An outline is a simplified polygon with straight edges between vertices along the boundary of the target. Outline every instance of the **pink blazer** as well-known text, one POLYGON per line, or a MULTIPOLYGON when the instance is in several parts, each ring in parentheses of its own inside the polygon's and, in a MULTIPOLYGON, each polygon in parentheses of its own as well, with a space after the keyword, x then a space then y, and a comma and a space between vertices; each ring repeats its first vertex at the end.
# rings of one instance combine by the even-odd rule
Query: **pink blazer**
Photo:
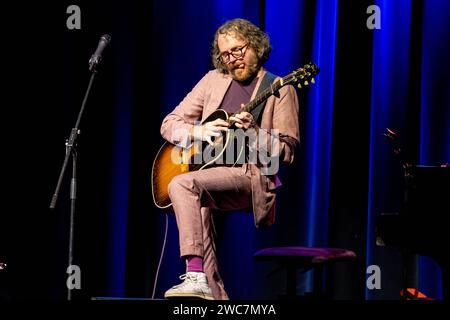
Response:
MULTIPOLYGON (((166 116, 162 123, 161 134, 167 141, 185 148, 189 143, 189 132, 193 125, 205 119, 213 112, 218 109, 232 80, 232 76, 223 74, 216 70, 212 70, 205 75, 171 113, 166 116)), ((299 105, 297 95, 293 86, 289 85, 281 88, 278 96, 271 96, 267 101, 261 120, 260 128, 269 131, 273 129, 279 129, 279 158, 283 163, 290 164, 294 162, 300 138, 299 127, 299 105)), ((255 225, 259 227, 273 224, 275 217, 275 211, 276 189, 280 184, 276 174, 266 175, 261 173, 261 164, 248 164, 243 166, 244 170, 250 170, 251 176, 253 210, 255 225)), ((251 99, 255 97, 262 79, 266 71, 262 69, 258 73, 259 79, 251 99)))

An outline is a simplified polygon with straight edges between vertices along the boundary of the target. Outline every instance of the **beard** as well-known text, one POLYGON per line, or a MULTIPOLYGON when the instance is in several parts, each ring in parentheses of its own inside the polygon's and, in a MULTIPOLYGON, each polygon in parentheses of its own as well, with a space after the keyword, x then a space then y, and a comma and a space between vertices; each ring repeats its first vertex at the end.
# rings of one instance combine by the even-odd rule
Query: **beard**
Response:
POLYGON ((235 61, 235 62, 229 70, 230 73, 233 79, 237 81, 244 82, 245 82, 255 77, 258 72, 260 68, 258 61, 256 57, 254 57, 247 62, 245 62, 242 60, 235 61))

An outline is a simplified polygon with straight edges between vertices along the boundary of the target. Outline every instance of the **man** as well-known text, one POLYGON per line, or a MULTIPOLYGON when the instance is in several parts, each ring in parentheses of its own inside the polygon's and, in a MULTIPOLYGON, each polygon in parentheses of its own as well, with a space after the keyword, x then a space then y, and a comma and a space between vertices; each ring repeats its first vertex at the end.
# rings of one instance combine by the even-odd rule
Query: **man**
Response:
MULTIPOLYGON (((211 210, 237 210, 252 207, 256 227, 270 225, 274 222, 275 190, 279 183, 276 173, 262 174, 263 165, 259 161, 238 166, 218 166, 179 175, 172 179, 169 185, 169 194, 176 217, 179 232, 180 254, 186 261, 188 271, 180 277, 182 283, 165 292, 165 298, 186 297, 194 297, 206 299, 229 299, 219 274, 212 231, 211 210)), ((223 24, 216 32, 213 44, 212 58, 215 70, 208 72, 174 110, 162 121, 161 134, 168 142, 187 148, 195 140, 211 142, 214 138, 231 129, 229 122, 219 119, 198 125, 219 107, 233 115, 240 107, 254 98, 264 77, 267 73, 263 66, 269 56, 271 49, 268 36, 255 25, 245 19, 234 19, 223 24)), ((298 101, 295 89, 291 86, 285 86, 267 100, 265 107, 258 119, 254 119, 251 113, 241 112, 230 118, 238 129, 244 130, 265 131, 272 142, 276 140, 277 151, 276 159, 288 164, 294 162, 294 155, 299 143, 298 101), (274 128, 279 135, 270 135, 274 128)))

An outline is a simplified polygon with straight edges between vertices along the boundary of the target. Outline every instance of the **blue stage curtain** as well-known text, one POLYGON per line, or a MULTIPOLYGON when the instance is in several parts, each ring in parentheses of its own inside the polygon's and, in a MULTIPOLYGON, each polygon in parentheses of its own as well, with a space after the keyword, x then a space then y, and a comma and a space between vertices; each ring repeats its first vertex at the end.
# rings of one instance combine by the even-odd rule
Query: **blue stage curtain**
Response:
MULTIPOLYGON (((409 76, 408 70, 409 62, 409 56, 411 4, 409 0, 391 2, 385 1, 376 2, 381 11, 381 30, 376 30, 374 36, 372 83, 372 94, 371 119, 369 179, 367 242, 367 266, 374 264, 380 266, 382 276, 398 270, 386 270, 390 268, 398 268, 399 264, 386 264, 387 259, 399 259, 396 254, 386 254, 386 250, 375 246, 374 225, 374 217, 382 213, 393 213, 399 208, 397 199, 401 195, 398 191, 401 187, 400 172, 393 161, 394 155, 388 141, 382 134, 386 128, 394 128, 403 132, 405 125, 405 114, 407 106, 407 95, 409 76)), ((367 290, 367 299, 376 298, 380 296, 384 298, 393 298, 398 297, 398 292, 384 286, 389 286, 392 282, 382 281, 382 290, 367 290), (386 297, 386 292, 392 293, 391 297, 386 297)))

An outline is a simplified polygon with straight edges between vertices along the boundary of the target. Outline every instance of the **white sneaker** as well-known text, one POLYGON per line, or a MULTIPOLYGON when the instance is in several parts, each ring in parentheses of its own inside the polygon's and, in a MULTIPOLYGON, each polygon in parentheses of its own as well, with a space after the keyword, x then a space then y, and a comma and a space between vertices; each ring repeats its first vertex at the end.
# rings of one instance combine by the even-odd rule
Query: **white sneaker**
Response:
POLYGON ((167 298, 185 298, 194 297, 209 300, 214 300, 211 289, 210 288, 205 273, 201 272, 188 272, 180 276, 180 279, 184 281, 180 284, 173 287, 166 291, 164 297, 167 298))

